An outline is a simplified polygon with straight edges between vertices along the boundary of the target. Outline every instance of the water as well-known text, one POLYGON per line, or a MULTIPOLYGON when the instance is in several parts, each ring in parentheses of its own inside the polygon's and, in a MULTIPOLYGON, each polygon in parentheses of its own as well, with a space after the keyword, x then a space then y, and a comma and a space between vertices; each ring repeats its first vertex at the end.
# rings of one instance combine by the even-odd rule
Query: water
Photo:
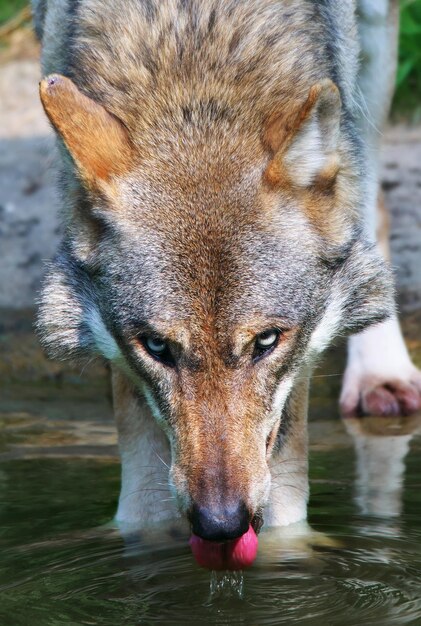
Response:
POLYGON ((250 570, 230 575, 211 573, 198 568, 191 557, 186 537, 177 535, 133 536, 124 540, 109 523, 115 510, 119 487, 119 465, 109 451, 111 425, 54 422, 23 415, 6 416, 0 448, 0 625, 5 626, 42 626, 178 624, 271 626, 275 625, 324 626, 421 624, 421 438, 417 435, 421 419, 350 422, 331 421, 312 424, 311 471, 311 496, 308 528, 303 525, 261 533, 258 560, 250 570), (91 442, 96 436, 105 446, 93 450, 91 442), (80 452, 82 438, 87 444, 88 455, 80 452))

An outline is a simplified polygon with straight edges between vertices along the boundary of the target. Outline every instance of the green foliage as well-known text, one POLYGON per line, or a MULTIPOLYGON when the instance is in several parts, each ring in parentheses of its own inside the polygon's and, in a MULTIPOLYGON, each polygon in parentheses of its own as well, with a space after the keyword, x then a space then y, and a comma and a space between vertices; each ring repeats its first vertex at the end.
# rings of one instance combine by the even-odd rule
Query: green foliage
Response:
POLYGON ((412 115, 417 120, 421 119, 421 0, 401 0, 401 7, 400 35, 399 44, 399 62, 397 76, 396 91, 393 108, 394 112, 398 112, 412 115))
POLYGON ((16 13, 28 4, 27 0, 0 0, 0 24, 6 22, 10 19, 14 17, 16 13))

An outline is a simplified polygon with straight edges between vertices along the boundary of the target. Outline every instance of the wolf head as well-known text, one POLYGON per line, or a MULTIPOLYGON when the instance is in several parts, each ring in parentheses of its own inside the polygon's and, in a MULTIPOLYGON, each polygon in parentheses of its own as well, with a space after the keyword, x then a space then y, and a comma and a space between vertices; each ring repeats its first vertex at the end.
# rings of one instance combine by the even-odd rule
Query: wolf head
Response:
POLYGON ((46 111, 73 160, 80 183, 71 178, 66 192, 71 216, 63 246, 46 279, 41 299, 39 326, 44 345, 53 356, 72 358, 94 353, 103 355, 123 370, 146 399, 154 415, 168 436, 172 453, 170 479, 182 509, 194 520, 198 510, 246 511, 249 519, 267 500, 270 482, 268 463, 282 419, 282 412, 298 374, 338 333, 355 332, 388 316, 393 308, 390 277, 373 246, 364 239, 358 211, 363 201, 356 154, 341 124, 341 100, 336 86, 328 79, 311 87, 305 98, 247 128, 211 101, 181 112, 183 127, 174 121, 173 130, 158 126, 142 145, 133 142, 125 126, 99 104, 81 93, 69 79, 56 75, 41 82, 41 96, 46 111))

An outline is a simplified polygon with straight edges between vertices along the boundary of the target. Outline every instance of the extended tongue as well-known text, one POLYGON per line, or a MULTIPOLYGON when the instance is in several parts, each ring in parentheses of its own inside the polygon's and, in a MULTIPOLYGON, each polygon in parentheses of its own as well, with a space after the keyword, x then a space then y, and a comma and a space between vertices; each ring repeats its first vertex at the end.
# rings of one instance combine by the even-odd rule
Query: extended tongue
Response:
POLYGON ((256 557, 258 545, 258 539, 252 526, 249 526, 248 531, 237 539, 224 542, 208 541, 196 535, 192 534, 189 543, 196 562, 202 567, 213 570, 237 570, 246 568, 252 565, 256 557))

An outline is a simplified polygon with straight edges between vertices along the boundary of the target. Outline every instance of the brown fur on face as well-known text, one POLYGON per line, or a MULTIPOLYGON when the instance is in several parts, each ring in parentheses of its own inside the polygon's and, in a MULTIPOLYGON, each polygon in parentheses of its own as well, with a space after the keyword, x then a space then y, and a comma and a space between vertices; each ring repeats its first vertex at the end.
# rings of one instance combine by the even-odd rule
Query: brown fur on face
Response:
MULTIPOLYGON (((173 454, 171 477, 184 511, 192 504, 217 508, 228 506, 239 499, 245 503, 252 516, 267 494, 269 483, 269 469, 267 464, 279 425, 279 413, 272 414, 273 400, 279 381, 276 373, 280 362, 288 356, 294 344, 296 329, 283 334, 272 356, 254 364, 252 358, 256 329, 262 325, 263 319, 258 320, 259 326, 217 329, 211 318, 203 315, 200 327, 194 324, 180 328, 172 340, 180 348, 173 348, 177 363, 176 368, 165 368, 154 361, 140 345, 135 349, 136 356, 146 366, 148 382, 155 398, 160 398, 164 430, 170 433, 173 454)), ((274 322, 267 319, 264 328, 270 327, 274 322)), ((153 328, 164 328, 157 320, 153 328)))
MULTIPOLYGON (((264 131, 264 141, 273 153, 277 162, 281 159, 297 132, 313 113, 322 96, 324 97, 325 103, 330 109, 327 115, 331 115, 334 110, 340 107, 340 95, 337 87, 330 79, 326 79, 311 87, 306 100, 302 102, 295 103, 292 101, 287 109, 278 114, 274 114, 267 122, 264 131)), ((274 165, 274 161, 272 161, 270 166, 274 165)))
MULTIPOLYGON (((313 229, 318 220, 308 224, 312 206, 326 213, 334 209, 334 194, 321 192, 316 182, 309 186, 268 184, 265 179, 269 158, 276 159, 262 140, 262 127, 248 131, 224 118, 222 129, 219 117, 203 129, 200 125, 186 128, 185 133, 162 137, 151 149, 136 147, 138 164, 115 183, 113 198, 101 207, 116 235, 113 244, 101 245, 94 256, 96 266, 102 267, 104 286, 108 269, 118 272, 110 273, 104 299, 114 310, 108 313, 126 356, 139 381, 144 379, 160 409, 160 420, 173 443, 172 479, 185 511, 191 503, 213 506, 227 505, 235 498, 242 498, 252 515, 266 498, 269 485, 268 451, 272 448, 281 417, 281 403, 276 404, 277 387, 284 385, 288 393, 288 349, 277 348, 275 361, 269 358, 254 366, 250 349, 258 332, 279 326, 288 304, 300 304, 303 310, 296 317, 285 315, 287 327, 308 316, 318 299, 312 293, 317 275, 319 241, 313 229), (132 338, 153 332, 174 343, 177 356, 176 371, 150 360, 132 338), (232 341, 239 333, 249 338, 248 354, 235 358, 232 341), (300 243, 298 247, 296 227, 300 228, 300 243), (131 337, 126 333, 131 324, 131 337)), ((324 88, 319 86, 295 112, 299 120, 289 139, 290 144, 310 116, 324 88)), ((285 347, 291 343, 291 337, 285 337, 285 347)), ((212 109, 206 114, 220 115, 212 109)))
MULTIPOLYGON (((237 141, 238 149, 234 156, 240 169, 244 151, 246 159, 255 151, 256 164, 264 171, 268 163, 258 161, 262 139, 269 158, 273 156, 276 141, 268 135, 296 132, 311 112, 324 87, 330 84, 332 94, 338 91, 330 79, 332 68, 321 47, 327 35, 315 3, 293 0, 283 3, 266 0, 227 3, 223 0, 204 0, 184 3, 139 2, 135 0, 124 0, 123 4, 109 0, 83 0, 76 9, 75 30, 72 34, 71 53, 65 64, 57 63, 61 71, 71 76, 79 89, 123 123, 136 150, 136 160, 174 168, 173 179, 175 185, 183 186, 190 175, 200 184, 194 171, 183 172, 177 152, 189 151, 197 164, 204 157, 192 135, 197 131, 204 145, 218 144, 219 156, 233 151, 232 144, 237 141), (156 157, 173 152, 173 163, 156 157), (118 46, 109 47, 111 41, 119 42, 118 46), (275 123, 277 130, 267 131, 275 123), (241 135, 251 140, 243 143, 241 135)), ((348 39, 346 57, 341 61, 352 80, 355 26, 350 9, 340 11, 348 39)), ((329 210, 319 212, 323 204, 316 198, 314 209, 309 214, 310 219, 315 219, 317 228, 326 223, 329 210)), ((320 186, 324 188, 335 175, 332 166, 321 174, 320 186)), ((349 84, 340 84, 342 100, 350 107, 349 84)), ((225 163, 221 162, 213 180, 223 180, 228 173, 225 163)), ((291 172, 284 167, 276 175, 277 181, 291 180, 291 172)), ((113 162, 115 151, 110 144, 105 162, 113 162)), ((49 56, 59 58, 67 49, 51 51, 49 56)), ((333 238, 335 246, 339 242, 338 227, 333 238)), ((215 168, 216 164, 213 157, 204 160, 215 168)), ((357 192, 347 206, 360 200, 357 192)), ((44 64, 48 72, 52 70, 50 62, 44 64)), ((341 157, 348 151, 345 145, 341 157)), ((47 32, 45 45, 49 46, 47 32)))
MULTIPOLYGON (((86 0, 76 3, 51 3, 48 23, 59 24, 60 11, 72 10, 65 36, 51 39, 46 28, 46 69, 72 77, 41 89, 45 107, 81 173, 83 184, 65 161, 64 201, 67 212, 65 244, 44 291, 40 325, 50 348, 60 354, 101 353, 122 368, 146 400, 172 445, 172 479, 185 510, 192 500, 208 504, 241 497, 252 512, 266 501, 269 478, 268 459, 296 370, 322 349, 337 331, 362 329, 368 322, 385 318, 387 308, 383 294, 388 279, 358 230, 357 212, 362 196, 355 155, 359 144, 348 121, 352 118, 353 51, 353 11, 350 3, 342 2, 343 48, 336 63, 329 52, 331 26, 323 18, 323 3, 306 0, 194 0, 163 2, 151 0, 86 0), (274 327, 294 329, 268 357, 253 363, 252 346, 257 333, 274 327), (165 339, 174 351, 174 363, 169 367, 143 351, 147 335, 165 339)), ((297 423, 285 425, 282 437, 302 455, 303 445, 294 440, 297 423)), ((119 419, 125 453, 132 448, 124 420, 119 419)), ((130 475, 135 474, 141 452, 132 452, 130 475)), ((332 18, 338 6, 331 2, 332 18)), ((122 410, 132 412, 121 399, 122 410)))

